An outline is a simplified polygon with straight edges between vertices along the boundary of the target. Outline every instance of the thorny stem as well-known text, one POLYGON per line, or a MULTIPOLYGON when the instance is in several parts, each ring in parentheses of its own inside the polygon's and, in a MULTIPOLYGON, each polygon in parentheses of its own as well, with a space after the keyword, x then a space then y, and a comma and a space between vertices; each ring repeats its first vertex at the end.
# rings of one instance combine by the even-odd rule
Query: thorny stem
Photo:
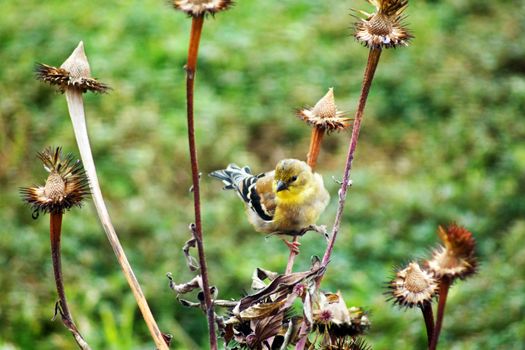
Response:
POLYGON ((69 329, 80 349, 85 350, 91 350, 91 349, 80 333, 74 322, 67 303, 63 281, 63 278, 61 264, 61 253, 60 249, 61 237, 61 229, 63 213, 59 212, 59 213, 52 212, 50 215, 50 237, 52 261, 56 287, 59 300, 56 308, 60 313, 61 318, 65 326, 69 329))
MULTIPOLYGON (((314 170, 320 150, 321 143, 325 132, 324 128, 317 127, 313 127, 310 140, 309 150, 307 154, 307 164, 314 170)), ((290 252, 285 273, 285 274, 289 274, 292 272, 295 260, 297 255, 294 251, 290 250, 290 252)), ((299 238, 298 236, 293 237, 293 242, 297 242, 299 238)))
POLYGON ((433 332, 434 330, 434 321, 432 307, 431 303, 427 302, 426 302, 420 307, 424 318, 426 329, 428 346, 430 346, 431 341, 433 332))
MULTIPOLYGON (((367 99, 373 79, 379 60, 381 53, 381 49, 376 49, 372 48, 369 52, 368 60, 364 75, 360 97, 353 124, 352 133, 347 156, 343 179, 339 193, 339 202, 336 217, 329 242, 322 260, 322 265, 326 266, 330 259, 334 246, 340 227, 348 189, 350 180, 350 175, 355 152, 357 145, 362 120, 367 99)), ((318 278, 317 283, 319 284, 325 274, 323 273, 318 278)))
MULTIPOLYGON (((359 101, 353 124, 352 133, 348 150, 342 183, 339 192, 339 203, 334 224, 329 242, 321 262, 322 266, 326 266, 329 262, 340 227, 348 189, 350 181, 350 174, 358 139, 362 120, 367 99, 373 79, 379 60, 381 53, 381 49, 370 48, 367 65, 365 69, 360 98, 359 101)), ((295 350, 303 350, 306 341, 301 342, 306 336, 300 339, 296 346, 295 350)), ((318 288, 326 270, 318 276, 316 282, 318 288)), ((304 322, 300 332, 306 335, 306 325, 304 322)))
POLYGON ((129 263, 112 223, 103 198, 98 179, 89 141, 81 91, 74 88, 68 88, 65 92, 69 111, 72 122, 75 135, 83 164, 89 181, 93 199, 98 215, 111 246, 116 256, 118 262, 128 283, 157 348, 160 350, 167 350, 168 348, 148 305, 139 283, 129 263))
POLYGON ((191 164, 193 187, 194 202, 195 222, 195 236, 197 247, 201 272, 203 292, 208 322, 210 345, 211 350, 217 350, 217 341, 215 333, 215 319, 208 279, 207 267, 203 241, 200 202, 200 191, 198 163, 195 138, 194 119, 194 85, 198 53, 200 39, 204 20, 204 16, 192 17, 192 23, 188 53, 188 59, 186 67, 186 85, 188 136, 190 158, 191 164))
POLYGON ((446 276, 441 278, 440 282, 439 299, 437 313, 436 322, 432 336, 432 340, 429 347, 430 350, 435 350, 437 347, 443 320, 447 298, 449 289, 451 285, 452 279, 446 276))

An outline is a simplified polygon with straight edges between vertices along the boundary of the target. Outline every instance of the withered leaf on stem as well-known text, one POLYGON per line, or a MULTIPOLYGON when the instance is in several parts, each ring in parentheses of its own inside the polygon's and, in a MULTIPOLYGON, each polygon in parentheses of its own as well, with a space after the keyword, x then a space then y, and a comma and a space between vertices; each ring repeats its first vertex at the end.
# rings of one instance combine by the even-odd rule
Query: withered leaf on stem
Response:
POLYGON ((322 266, 316 267, 309 271, 299 272, 277 276, 268 286, 253 294, 245 297, 240 300, 239 304, 236 308, 239 313, 251 306, 265 300, 271 296, 274 302, 279 300, 286 299, 287 295, 291 292, 296 285, 304 281, 313 279, 320 275, 324 271, 325 267, 322 266))

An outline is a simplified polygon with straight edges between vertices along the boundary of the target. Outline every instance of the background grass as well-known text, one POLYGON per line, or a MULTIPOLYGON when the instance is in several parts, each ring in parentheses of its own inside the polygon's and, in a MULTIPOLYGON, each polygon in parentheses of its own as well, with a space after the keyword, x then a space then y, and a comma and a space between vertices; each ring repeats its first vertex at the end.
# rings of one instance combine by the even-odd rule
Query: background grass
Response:
MULTIPOLYGON (((408 11, 410 28, 416 36, 411 47, 385 51, 380 62, 364 120, 342 231, 323 288, 333 291, 341 290, 347 303, 370 309, 372 328, 367 338, 375 349, 422 349, 425 345, 424 327, 418 311, 401 311, 390 306, 382 292, 394 266, 425 255, 437 242, 436 225, 453 221, 472 229, 477 239, 481 266, 478 276, 452 287, 441 342, 443 349, 521 349, 525 340, 525 141, 525 51, 522 38, 525 27, 525 3, 463 0, 411 1, 408 11)), ((192 216, 184 105, 184 66, 190 21, 158 0, 66 2, 25 0, 0 2, 0 123, 0 349, 74 349, 73 341, 60 322, 51 322, 55 297, 50 259, 46 216, 32 221, 31 212, 20 200, 16 189, 43 181, 46 175, 34 154, 49 145, 62 145, 66 151, 77 152, 64 97, 34 80, 32 69, 36 61, 58 66, 83 39, 94 75, 114 87, 109 95, 85 95, 89 130, 100 180, 114 223, 162 329, 174 335, 176 349, 206 348, 206 322, 200 311, 180 308, 163 275, 170 270, 179 282, 190 278, 181 251, 192 216)), ((293 116, 295 108, 313 104, 332 86, 340 109, 354 112, 368 50, 352 40, 350 8, 370 9, 364 1, 308 0, 255 1, 239 0, 233 9, 205 22, 196 86, 196 121, 201 170, 204 174, 233 162, 250 165, 254 171, 269 170, 282 157, 305 158, 310 130, 293 116)), ((149 349, 154 348, 97 220, 92 202, 80 210, 73 210, 64 217, 63 253, 66 287, 75 320, 94 349, 149 349)), ((249 288, 251 272, 257 267, 283 272, 288 252, 281 242, 254 234, 235 195, 220 191, 221 184, 205 176, 202 180, 205 241, 213 284, 218 286, 222 298, 236 298, 249 288)), ((340 178, 349 136, 348 132, 330 136, 323 146, 318 166, 334 199, 320 221, 330 226, 335 214, 337 187, 330 177, 340 178)), ((296 268, 306 269, 311 255, 321 255, 325 245, 317 235, 305 236, 296 268)))

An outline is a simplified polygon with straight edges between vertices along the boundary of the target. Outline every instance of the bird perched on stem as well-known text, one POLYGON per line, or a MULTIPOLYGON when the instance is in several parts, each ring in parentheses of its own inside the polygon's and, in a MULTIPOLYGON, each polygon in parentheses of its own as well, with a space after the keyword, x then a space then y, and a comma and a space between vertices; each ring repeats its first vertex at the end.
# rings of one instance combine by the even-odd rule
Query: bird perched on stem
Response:
MULTIPOLYGON (((234 164, 230 164, 226 169, 214 171, 210 175, 223 181, 225 185, 224 189, 231 189, 236 191, 247 207, 248 218, 250 222, 258 232, 281 235, 295 236, 302 235, 308 231, 315 231, 326 235, 326 230, 322 227, 315 225, 317 220, 326 207, 329 201, 329 194, 325 188, 321 175, 313 172, 305 162, 294 159, 283 159, 277 165, 275 170, 257 175, 253 175, 247 166, 241 168, 234 164)), ((298 243, 284 241, 293 252, 298 252, 298 243)))

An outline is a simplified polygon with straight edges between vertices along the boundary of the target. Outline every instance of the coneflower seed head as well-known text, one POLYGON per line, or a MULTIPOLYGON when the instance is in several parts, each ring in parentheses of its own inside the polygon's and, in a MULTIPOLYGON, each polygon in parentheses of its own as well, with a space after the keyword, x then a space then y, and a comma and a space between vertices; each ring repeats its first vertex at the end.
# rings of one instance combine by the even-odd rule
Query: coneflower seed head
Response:
POLYGON ((329 133, 335 131, 340 131, 349 126, 351 118, 344 117, 345 113, 337 110, 337 109, 333 92, 333 88, 330 88, 326 94, 317 102, 313 108, 309 109, 302 109, 297 112, 297 116, 308 124, 322 129, 329 133))
POLYGON ((404 18, 403 12, 406 8, 408 4, 408 0, 366 0, 376 7, 376 12, 371 14, 361 11, 357 11, 366 17, 359 20, 355 25, 355 31, 354 35, 356 39, 367 47, 376 49, 389 48, 399 46, 407 46, 409 41, 413 37, 409 32, 403 22, 404 18))
POLYGON ((233 1, 229 0, 173 0, 173 4, 174 8, 181 11, 186 13, 190 16, 195 17, 201 16, 209 14, 214 15, 215 13, 229 9, 233 5, 233 1))
POLYGON ((75 161, 70 153, 63 158, 61 151, 61 147, 54 149, 48 148, 37 155, 42 161, 45 168, 49 173, 44 186, 36 186, 19 189, 24 201, 31 205, 35 213, 61 213, 69 209, 74 206, 80 206, 85 197, 90 194, 88 181, 80 161, 75 161))
POLYGON ((91 76, 90 68, 84 49, 82 40, 73 52, 59 68, 43 64, 37 64, 36 69, 36 75, 37 79, 52 85, 58 86, 59 90, 63 92, 67 89, 77 89, 83 92, 90 91, 100 93, 108 92, 109 86, 99 82, 91 76))
POLYGON ((398 271, 394 279, 388 284, 395 303, 406 307, 421 306, 425 303, 430 303, 437 292, 438 288, 438 284, 432 274, 424 270, 415 262, 411 262, 407 267, 398 271))
POLYGON ((475 241, 471 232, 464 228, 456 225, 451 225, 445 228, 441 226, 438 229, 438 234, 445 245, 434 250, 432 254, 432 258, 425 263, 429 269, 438 277, 446 276, 452 278, 458 277, 462 279, 467 277, 475 273, 477 268, 477 260, 475 254, 475 241))

